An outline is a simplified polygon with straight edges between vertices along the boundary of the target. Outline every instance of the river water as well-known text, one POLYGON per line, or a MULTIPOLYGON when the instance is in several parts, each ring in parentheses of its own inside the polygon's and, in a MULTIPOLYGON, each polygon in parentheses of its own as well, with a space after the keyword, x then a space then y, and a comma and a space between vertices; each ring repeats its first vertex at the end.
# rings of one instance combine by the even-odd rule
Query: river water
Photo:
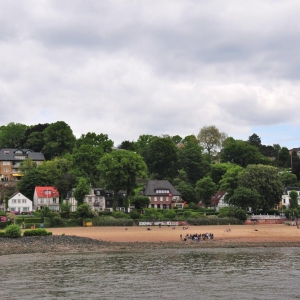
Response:
POLYGON ((31 299, 153 299, 262 299, 300 299, 300 248, 258 248, 236 249, 173 249, 132 252, 62 254, 35 254, 0 256, 0 300, 31 299))

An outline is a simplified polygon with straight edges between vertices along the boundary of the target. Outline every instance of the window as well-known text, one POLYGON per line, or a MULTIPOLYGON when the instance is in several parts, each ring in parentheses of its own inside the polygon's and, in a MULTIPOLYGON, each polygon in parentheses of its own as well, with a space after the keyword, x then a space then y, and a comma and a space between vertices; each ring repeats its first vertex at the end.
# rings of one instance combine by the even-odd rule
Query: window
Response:
POLYGON ((12 203, 17 203, 16 199, 14 199, 13 198, 12 203))
POLYGON ((18 150, 14 152, 16 153, 14 154, 22 154, 24 153, 20 150, 18 150))
POLYGON ((15 207, 11 207, 10 210, 11 211, 16 211, 16 208, 15 207))
POLYGON ((3 161, 3 163, 1 164, 6 165, 10 165, 10 162, 8 161, 3 161))
POLYGON ((163 201, 163 197, 160 197, 160 201, 163 201))
POLYGON ((40 203, 43 204, 44 204, 44 199, 40 199, 40 203))
POLYGON ((53 203, 56 203, 56 198, 53 198, 53 203))
POLYGON ((26 203, 26 199, 22 199, 22 203, 26 203))
POLYGON ((157 201, 157 197, 154 197, 154 201, 157 201))
POLYGON ((18 203, 21 203, 21 199, 18 199, 18 203))
POLYGON ((9 154, 9 150, 4 150, 4 154, 9 154))
POLYGON ((166 201, 169 201, 169 197, 166 197, 166 201))
POLYGON ((29 207, 23 207, 23 211, 29 212, 27 211, 29 211, 29 207))
POLYGON ((8 172, 8 168, 4 168, 4 172, 8 173, 6 172, 8 172))
POLYGON ((91 203, 92 203, 92 197, 88 197, 88 202, 91 203))
POLYGON ((155 191, 156 193, 165 194, 169 193, 169 190, 165 189, 159 189, 155 191))

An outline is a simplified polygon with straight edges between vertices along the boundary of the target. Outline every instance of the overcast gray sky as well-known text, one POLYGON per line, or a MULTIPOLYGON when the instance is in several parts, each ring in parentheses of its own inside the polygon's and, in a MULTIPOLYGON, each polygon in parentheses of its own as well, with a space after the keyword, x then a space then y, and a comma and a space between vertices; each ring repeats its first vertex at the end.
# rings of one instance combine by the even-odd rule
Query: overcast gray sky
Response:
POLYGON ((137 140, 140 134, 160 135, 164 134, 185 136, 198 133, 203 126, 214 125, 230 136, 246 140, 253 133, 260 135, 263 145, 278 143, 289 148, 300 147, 299 117, 300 107, 300 48, 300 0, 285 1, 273 0, 256 1, 172 0, 122 0, 118 1, 66 0, 2 0, 0 4, 0 126, 13 122, 26 124, 51 123, 62 120, 68 123, 77 137, 86 132, 106 133, 117 145, 124 140, 137 140))

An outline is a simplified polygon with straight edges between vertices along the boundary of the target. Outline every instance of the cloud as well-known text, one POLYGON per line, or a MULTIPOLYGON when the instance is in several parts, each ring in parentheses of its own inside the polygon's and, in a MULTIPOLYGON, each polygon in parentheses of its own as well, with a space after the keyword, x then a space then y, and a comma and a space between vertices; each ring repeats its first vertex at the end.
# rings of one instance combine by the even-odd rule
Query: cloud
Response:
POLYGON ((274 133, 282 123, 296 129, 300 124, 296 112, 300 109, 299 70, 299 31, 298 13, 300 6, 299 1, 253 1, 249 2, 231 1, 167 1, 65 1, 33 1, 0 2, 0 96, 2 107, 0 115, 3 124, 14 122, 27 124, 48 123, 63 120, 69 124, 77 136, 87 132, 106 133, 117 144, 124 140, 136 140, 140 134, 159 134, 182 135, 197 134, 202 126, 213 125, 232 136, 248 138, 255 129, 274 128, 274 133))

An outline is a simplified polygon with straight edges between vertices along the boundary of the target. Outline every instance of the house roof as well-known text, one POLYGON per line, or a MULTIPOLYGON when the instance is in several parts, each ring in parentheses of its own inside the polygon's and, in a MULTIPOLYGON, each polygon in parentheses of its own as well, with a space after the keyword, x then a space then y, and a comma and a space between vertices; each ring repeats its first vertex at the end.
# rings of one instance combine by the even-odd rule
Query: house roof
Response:
POLYGON ((50 186, 36 186, 35 189, 36 194, 38 198, 57 197, 59 197, 59 192, 54 188, 56 187, 50 186), (46 191, 50 191, 50 195, 47 193, 46 192, 46 191))
POLYGON ((18 194, 19 194, 24 198, 26 198, 31 201, 30 199, 18 191, 17 191, 11 195, 9 199, 10 200, 11 199, 18 194))
POLYGON ((29 149, 9 148, 4 148, 0 149, 0 161, 21 161, 25 159, 23 158, 19 158, 22 157, 29 158, 35 161, 44 161, 45 159, 43 153, 39 152, 34 152, 33 150, 29 149))
POLYGON ((167 190, 170 192, 166 193, 159 193, 160 195, 169 194, 169 193, 173 195, 174 196, 181 196, 181 193, 167 180, 149 180, 146 184, 142 191, 143 195, 148 196, 156 196, 159 194, 155 191, 158 190, 167 190))
MULTIPOLYGON (((211 197, 211 206, 218 206, 220 199, 222 199, 222 198, 226 193, 226 191, 218 191, 216 194, 211 197)), ((198 206, 205 206, 204 203, 203 204, 201 200, 198 204, 198 206)))

